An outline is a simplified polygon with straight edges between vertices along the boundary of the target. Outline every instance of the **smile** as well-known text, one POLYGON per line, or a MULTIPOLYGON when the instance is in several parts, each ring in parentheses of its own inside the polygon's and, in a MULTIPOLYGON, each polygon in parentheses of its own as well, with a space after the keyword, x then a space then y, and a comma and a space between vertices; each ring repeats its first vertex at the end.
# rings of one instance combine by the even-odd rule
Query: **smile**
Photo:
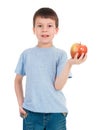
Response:
POLYGON ((40 35, 45 38, 49 37, 49 35, 40 35))

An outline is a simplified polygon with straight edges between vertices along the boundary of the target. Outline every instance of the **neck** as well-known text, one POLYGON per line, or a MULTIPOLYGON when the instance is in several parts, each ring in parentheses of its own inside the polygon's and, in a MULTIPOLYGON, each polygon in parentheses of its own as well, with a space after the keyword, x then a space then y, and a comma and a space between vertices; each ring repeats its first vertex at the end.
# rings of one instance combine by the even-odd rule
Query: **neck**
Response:
POLYGON ((53 44, 51 43, 46 44, 44 43, 45 44, 40 43, 39 42, 37 46, 41 48, 48 48, 53 46, 53 44))

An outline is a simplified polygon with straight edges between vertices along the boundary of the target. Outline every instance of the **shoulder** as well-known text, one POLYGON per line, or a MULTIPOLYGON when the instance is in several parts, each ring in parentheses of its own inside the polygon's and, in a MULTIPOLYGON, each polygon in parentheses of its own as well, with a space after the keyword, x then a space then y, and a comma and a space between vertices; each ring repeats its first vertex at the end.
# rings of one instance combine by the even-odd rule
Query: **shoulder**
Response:
POLYGON ((34 51, 35 49, 35 47, 31 47, 33 48, 28 48, 23 51, 22 51, 21 55, 26 55, 34 51))
POLYGON ((67 54, 65 50, 58 48, 55 47, 56 53, 59 57, 63 56, 67 56, 67 54))

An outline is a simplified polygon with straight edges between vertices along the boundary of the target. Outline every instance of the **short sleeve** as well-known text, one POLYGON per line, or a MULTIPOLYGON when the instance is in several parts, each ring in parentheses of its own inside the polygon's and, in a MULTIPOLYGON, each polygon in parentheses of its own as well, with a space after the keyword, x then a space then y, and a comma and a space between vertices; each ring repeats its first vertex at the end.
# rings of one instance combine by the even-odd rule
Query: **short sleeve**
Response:
POLYGON ((24 76, 25 75, 25 71, 24 67, 25 69, 24 64, 24 57, 23 53, 21 54, 16 67, 15 72, 16 73, 24 76))
MULTIPOLYGON (((60 75, 60 74, 62 71, 68 59, 66 52, 63 51, 60 56, 58 60, 57 67, 57 76, 60 75)), ((68 78, 72 78, 72 75, 70 71, 68 78)))

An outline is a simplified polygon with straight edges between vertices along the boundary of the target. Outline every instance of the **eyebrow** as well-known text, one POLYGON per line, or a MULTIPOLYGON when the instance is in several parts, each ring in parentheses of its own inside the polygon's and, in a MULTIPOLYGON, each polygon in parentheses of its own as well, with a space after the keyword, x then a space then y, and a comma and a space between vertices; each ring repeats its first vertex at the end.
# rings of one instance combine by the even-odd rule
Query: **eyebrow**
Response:
MULTIPOLYGON (((38 24, 42 24, 44 23, 38 22, 35 23, 38 24)), ((55 24, 51 22, 49 23, 46 24, 55 24)))

